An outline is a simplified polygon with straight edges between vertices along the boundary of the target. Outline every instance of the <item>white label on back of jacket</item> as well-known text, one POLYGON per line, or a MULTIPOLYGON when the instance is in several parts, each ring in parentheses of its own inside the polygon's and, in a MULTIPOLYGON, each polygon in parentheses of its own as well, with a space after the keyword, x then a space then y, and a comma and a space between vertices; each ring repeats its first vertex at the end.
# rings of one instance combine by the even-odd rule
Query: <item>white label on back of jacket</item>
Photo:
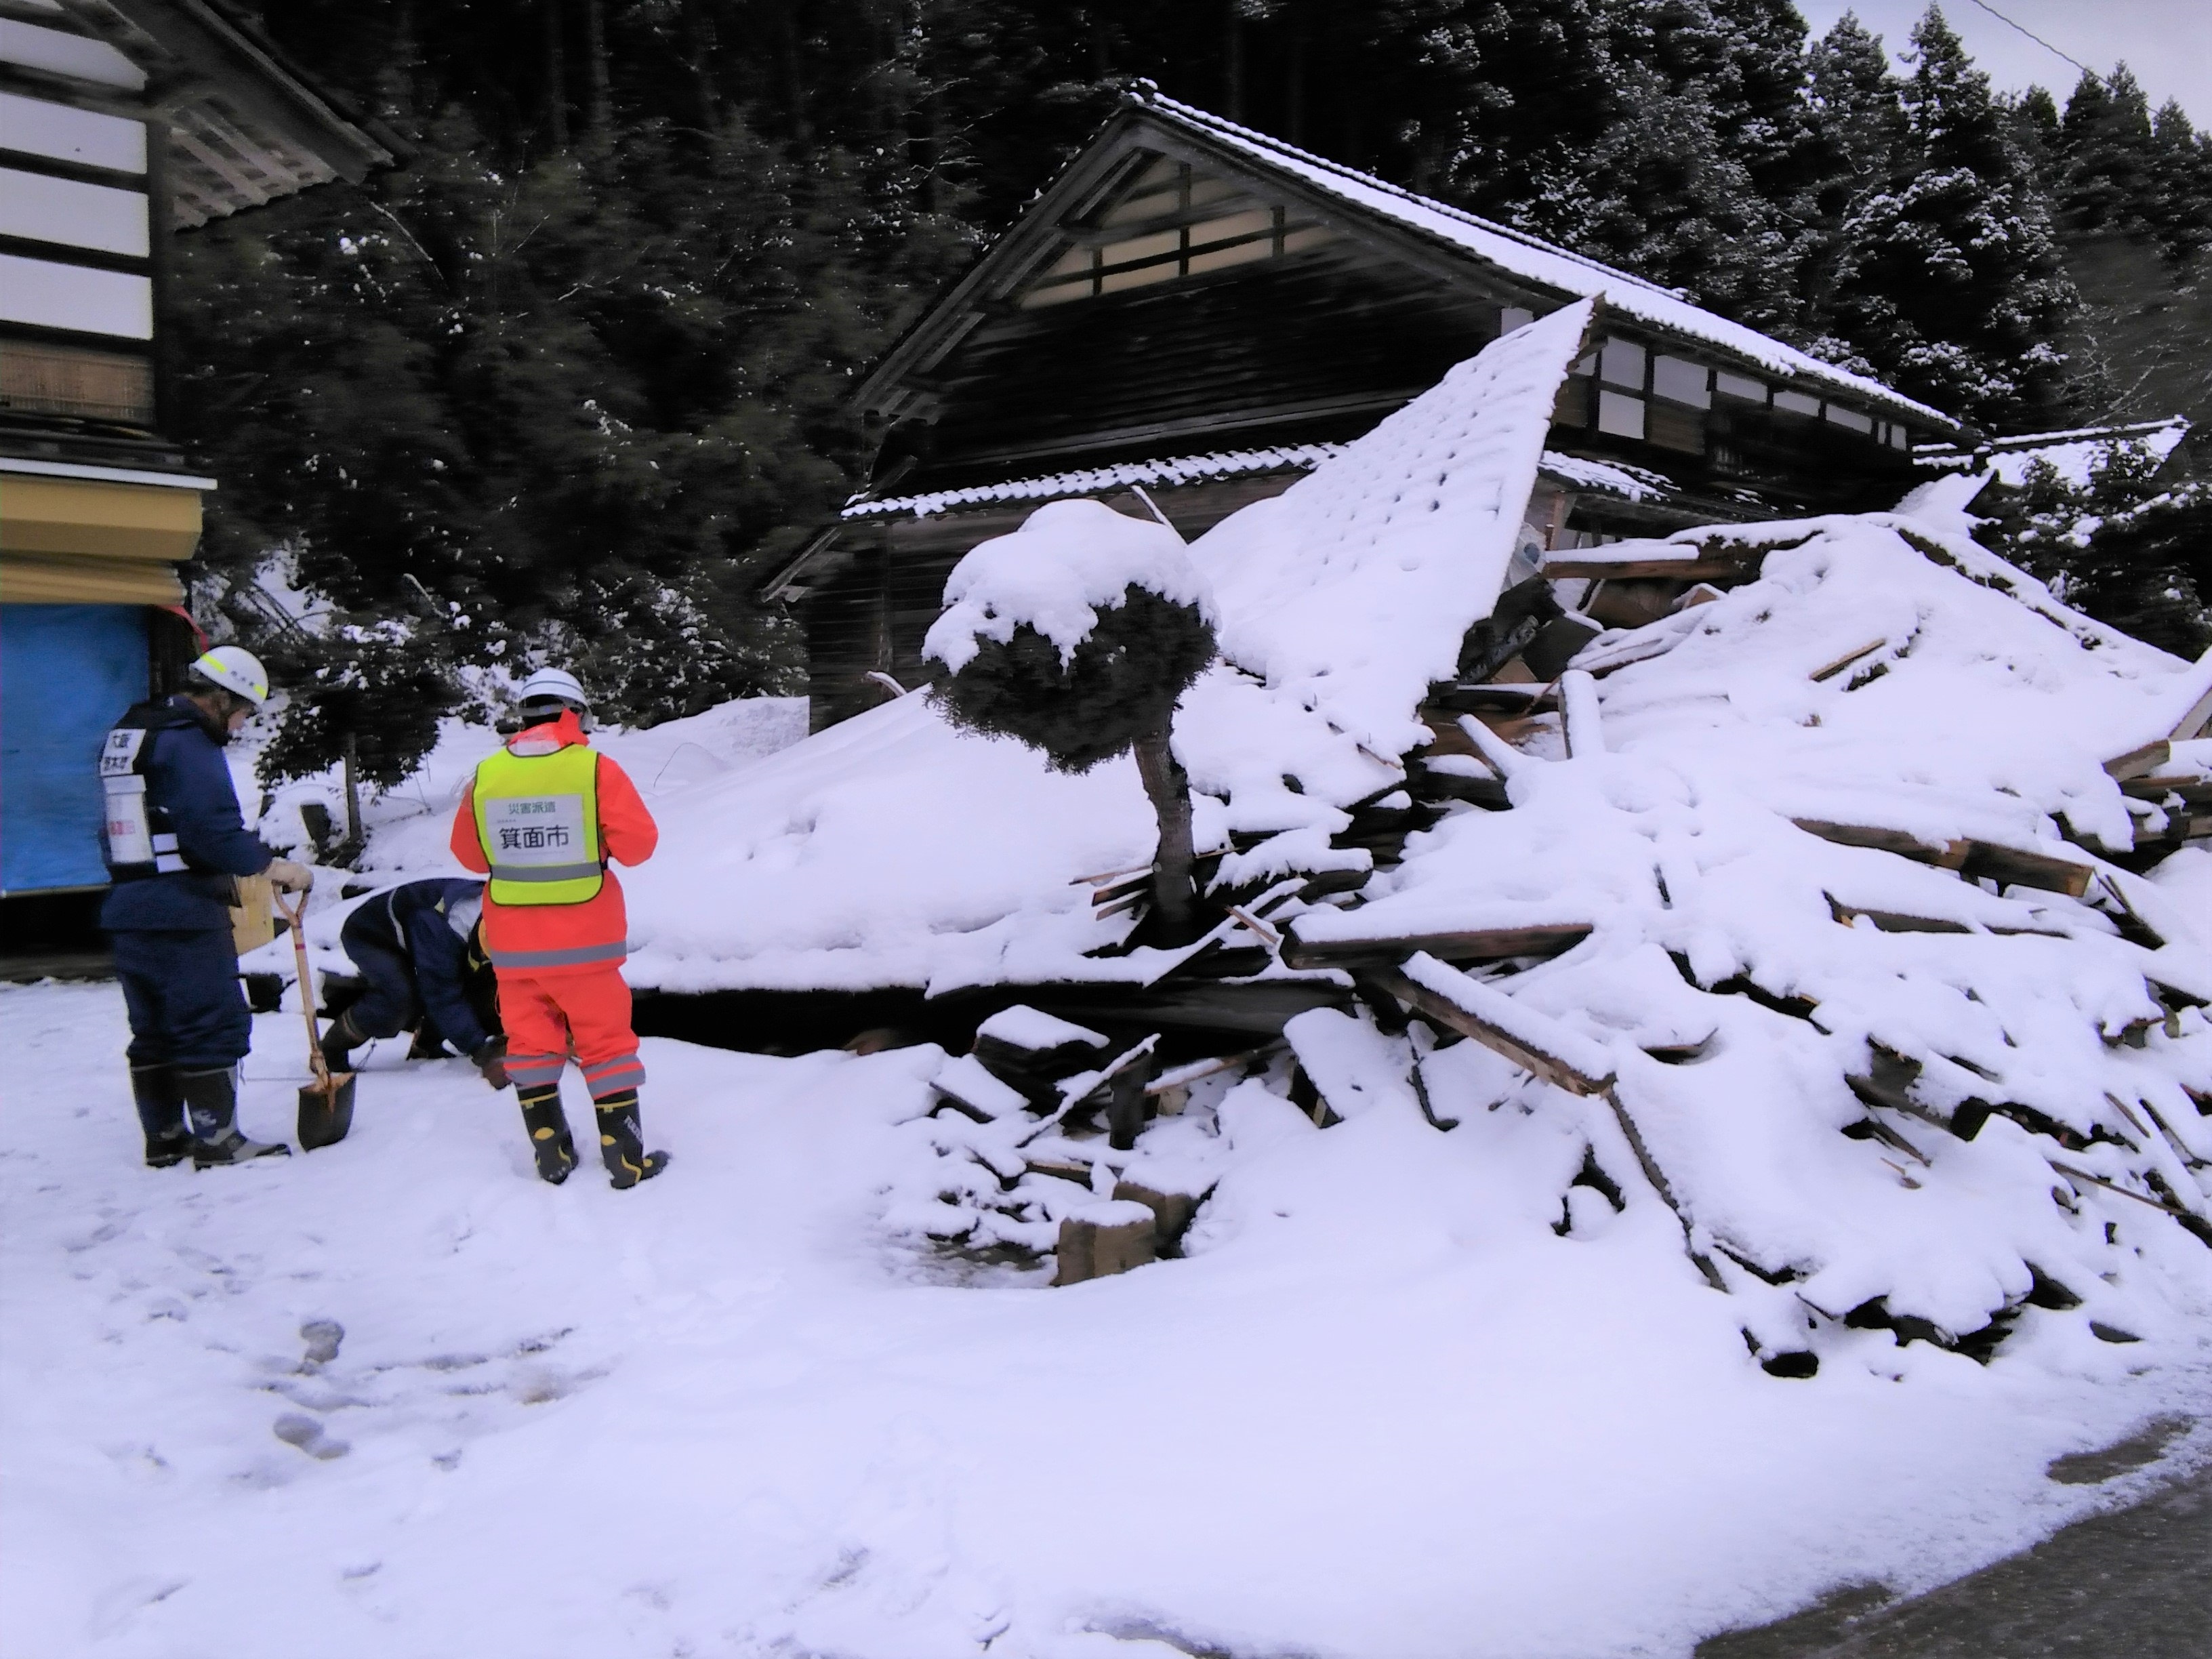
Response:
MULTIPOLYGON (((156 862, 146 807, 144 779, 126 770, 121 775, 103 777, 105 803, 104 826, 110 863, 119 867, 156 862)), ((143 736, 143 732, 131 732, 131 736, 143 736)))
POLYGON ((587 863, 582 795, 574 793, 538 797, 500 797, 485 803, 486 853, 494 866, 539 866, 587 863))

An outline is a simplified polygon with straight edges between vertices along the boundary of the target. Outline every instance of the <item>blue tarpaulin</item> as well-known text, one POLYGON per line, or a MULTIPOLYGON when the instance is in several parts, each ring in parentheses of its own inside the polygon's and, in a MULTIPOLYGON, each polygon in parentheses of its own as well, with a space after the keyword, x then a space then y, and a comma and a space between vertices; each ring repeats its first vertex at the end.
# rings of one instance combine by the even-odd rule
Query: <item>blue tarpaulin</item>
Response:
POLYGON ((105 884, 100 847, 101 798, 95 764, 103 735, 126 708, 148 694, 147 617, 143 607, 118 605, 0 605, 0 890, 9 894, 105 884))

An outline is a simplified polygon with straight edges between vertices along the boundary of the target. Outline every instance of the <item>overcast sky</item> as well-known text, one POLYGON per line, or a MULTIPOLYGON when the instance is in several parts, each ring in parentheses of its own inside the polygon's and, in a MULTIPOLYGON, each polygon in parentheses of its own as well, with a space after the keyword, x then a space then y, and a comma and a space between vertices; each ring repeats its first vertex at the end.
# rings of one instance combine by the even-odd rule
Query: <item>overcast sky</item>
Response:
MULTIPOLYGON (((2179 100, 2200 132, 2212 127, 2212 0, 1988 0, 1998 11, 2051 44, 2039 45, 1971 0, 1942 0, 1945 16, 1978 64, 2001 89, 2015 91, 2036 82, 2052 89, 2062 105, 2081 71, 2067 57, 2102 73, 2124 60, 2145 88, 2154 109, 2169 97, 2179 100)), ((1815 35, 1824 33, 1845 10, 1852 10, 1894 53, 1906 48, 1910 29, 1926 9, 1926 0, 1795 0, 1815 35)))

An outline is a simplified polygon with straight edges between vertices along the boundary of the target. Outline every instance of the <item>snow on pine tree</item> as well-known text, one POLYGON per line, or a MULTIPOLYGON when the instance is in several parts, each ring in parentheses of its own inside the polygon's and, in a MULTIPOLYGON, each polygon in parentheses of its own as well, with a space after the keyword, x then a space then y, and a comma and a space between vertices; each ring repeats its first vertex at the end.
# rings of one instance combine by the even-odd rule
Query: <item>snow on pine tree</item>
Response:
POLYGON ((1857 269, 1837 297, 1835 331, 1852 343, 1885 380, 1903 392, 1974 420, 1999 424, 2047 424, 2065 390, 2066 356, 2051 344, 2080 301, 2062 263, 2045 198, 2009 113, 1936 7, 1911 32, 1915 66, 1900 89, 1906 134, 1888 185, 1863 201, 1844 228, 1857 269))
POLYGON ((1012 737, 1042 752, 1055 769, 1078 774, 1132 750, 1159 827, 1152 899, 1160 933, 1181 943, 1193 928, 1192 811, 1188 778, 1170 750, 1170 725, 1176 702, 1216 654, 1208 593, 1178 534, 1164 525, 1131 519, 1094 500, 1070 500, 1039 507, 1014 534, 983 542, 963 558, 946 583, 946 610, 926 636, 925 653, 952 671, 933 695, 953 723, 984 733, 1012 737))

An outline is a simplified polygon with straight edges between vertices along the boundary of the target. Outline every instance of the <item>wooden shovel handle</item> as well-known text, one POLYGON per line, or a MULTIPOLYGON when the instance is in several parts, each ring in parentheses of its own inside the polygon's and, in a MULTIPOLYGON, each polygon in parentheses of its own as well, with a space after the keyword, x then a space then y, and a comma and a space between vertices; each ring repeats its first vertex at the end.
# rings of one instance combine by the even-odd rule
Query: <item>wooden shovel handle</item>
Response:
POLYGON ((273 901, 286 920, 295 948, 302 1012, 306 1029, 311 1069, 317 1084, 326 1094, 331 1091, 335 1085, 320 1046, 315 1019, 315 995, 301 922, 307 897, 300 896, 295 903, 287 904, 283 893, 272 893, 273 901))

